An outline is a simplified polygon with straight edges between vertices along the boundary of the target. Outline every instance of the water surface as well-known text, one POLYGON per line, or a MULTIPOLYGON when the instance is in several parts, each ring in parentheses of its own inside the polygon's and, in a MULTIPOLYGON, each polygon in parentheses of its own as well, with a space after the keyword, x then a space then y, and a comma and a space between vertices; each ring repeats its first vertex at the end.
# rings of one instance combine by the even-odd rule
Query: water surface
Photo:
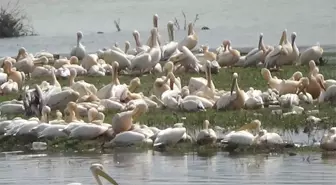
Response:
POLYGON ((1 154, 0 159, 0 180, 2 185, 44 185, 48 184, 57 185, 63 185, 68 183, 77 182, 85 184, 96 184, 88 167, 93 163, 102 163, 108 172, 112 176, 121 184, 126 185, 165 185, 172 184, 185 185, 206 184, 213 185, 252 184, 309 184, 330 185, 334 184, 336 175, 336 160, 335 155, 326 157, 319 153, 313 154, 300 154, 295 156, 281 155, 232 156, 225 153, 220 152, 209 157, 203 157, 196 154, 168 154, 150 151, 146 152, 134 152, 125 150, 108 154, 86 155, 82 154, 72 155, 63 155, 59 154, 51 155, 19 155, 1 154))

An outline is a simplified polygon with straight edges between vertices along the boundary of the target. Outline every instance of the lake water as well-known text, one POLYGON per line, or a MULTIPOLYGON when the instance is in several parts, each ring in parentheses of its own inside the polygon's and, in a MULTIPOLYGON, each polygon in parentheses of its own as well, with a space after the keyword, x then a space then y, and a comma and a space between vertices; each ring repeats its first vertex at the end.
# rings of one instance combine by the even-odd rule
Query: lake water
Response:
POLYGON ((335 184, 336 176, 336 160, 335 156, 325 156, 319 153, 311 154, 300 154, 295 156, 283 155, 230 156, 226 153, 220 152, 211 156, 203 157, 197 154, 166 154, 152 151, 144 152, 133 152, 125 150, 123 151, 116 151, 110 154, 92 155, 46 155, 38 154, 40 155, 0 154, 0 185, 44 185, 48 184, 57 185, 62 185, 70 183, 77 182, 88 185, 95 183, 89 168, 92 163, 102 163, 108 173, 122 185, 166 185, 170 184, 183 185, 206 185, 259 184, 294 184, 331 185, 335 184))
MULTIPOLYGON (((122 47, 125 40, 130 40, 133 45, 132 30, 137 29, 141 33, 142 41, 146 41, 152 24, 152 15, 156 13, 159 15, 159 30, 164 39, 167 38, 166 25, 168 21, 177 18, 183 28, 183 21, 182 10, 186 13, 188 22, 194 20, 195 14, 199 14, 199 19, 196 23, 196 30, 199 35, 199 43, 209 45, 213 48, 219 46, 224 39, 231 39, 233 47, 256 47, 259 33, 264 32, 265 43, 273 45, 277 44, 282 31, 286 28, 290 32, 297 32, 297 42, 299 46, 310 46, 318 42, 325 47, 325 51, 335 51, 335 47, 330 47, 336 45, 336 0, 330 0, 317 1, 313 0, 284 0, 280 1, 258 0, 248 3, 244 0, 219 0, 205 1, 183 0, 94 0, 25 0, 20 2, 39 36, 8 39, 0 39, 0 56, 15 56, 19 47, 24 46, 29 51, 34 53, 42 50, 46 50, 55 53, 68 53, 75 44, 76 36, 76 31, 81 30, 84 34, 83 42, 88 51, 96 51, 100 48, 112 46, 117 41, 122 47), (120 18, 121 31, 117 33, 113 21, 120 18), (203 31, 199 30, 204 26, 208 26, 211 30, 203 31), (97 34, 98 30, 105 34, 97 34)), ((181 39, 187 33, 183 30, 178 30, 176 34, 176 39, 181 39)), ((11 0, 0 0, 2 5, 11 0)))

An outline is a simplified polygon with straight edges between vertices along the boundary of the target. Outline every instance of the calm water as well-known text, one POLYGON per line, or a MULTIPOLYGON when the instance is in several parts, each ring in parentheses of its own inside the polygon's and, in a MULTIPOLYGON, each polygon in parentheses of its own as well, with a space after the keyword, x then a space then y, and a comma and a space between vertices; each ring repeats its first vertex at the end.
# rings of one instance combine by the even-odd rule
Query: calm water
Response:
POLYGON ((151 151, 138 153, 126 151, 120 152, 110 154, 65 156, 61 155, 10 155, 0 154, 0 180, 2 185, 44 185, 48 184, 57 185, 62 185, 74 182, 79 182, 85 184, 95 184, 91 173, 88 167, 93 163, 102 163, 110 175, 111 175, 122 185, 166 185, 170 184, 185 185, 206 184, 210 185, 255 184, 293 184, 331 185, 335 183, 336 177, 336 160, 335 156, 326 157, 321 154, 301 155, 293 156, 283 155, 265 156, 267 155, 245 156, 234 157, 224 153, 218 153, 210 157, 202 157, 196 154, 182 155, 169 155, 151 151))
MULTIPOLYGON (((265 43, 274 45, 278 42, 282 30, 287 28, 289 33, 294 31, 298 33, 297 42, 299 46, 309 46, 319 42, 323 45, 336 45, 336 0, 330 0, 317 1, 313 0, 284 0, 280 1, 260 0, 255 0, 251 3, 247 4, 245 0, 219 0, 205 1, 183 0, 94 0, 25 0, 20 2, 25 9, 33 26, 40 36, 15 39, 6 39, 0 40, 0 56, 15 55, 19 47, 24 46, 31 52, 46 50, 56 53, 68 53, 75 43, 75 33, 79 30, 83 31, 84 35, 83 41, 88 51, 95 51, 100 48, 112 46, 115 41, 123 45, 125 40, 133 40, 131 34, 134 29, 140 30, 143 42, 147 38, 152 24, 152 15, 158 12, 160 32, 163 37, 168 38, 165 30, 167 21, 171 20, 175 17, 180 20, 180 24, 183 25, 182 9, 186 14, 188 21, 193 21, 195 14, 199 13, 199 20, 196 24, 196 29, 199 35, 201 44, 208 44, 213 48, 219 46, 223 39, 231 39, 233 47, 253 47, 257 45, 258 36, 261 31, 265 34, 265 43), (113 21, 120 18, 122 31, 117 33, 113 21), (208 26, 212 30, 200 31, 201 26, 208 26), (96 34, 102 30, 104 34, 96 34)), ((181 39, 186 34, 184 29, 176 32, 177 39, 181 39)), ((5 4, 7 0, 1 0, 0 4, 5 4)), ((325 49, 335 51, 334 47, 325 49)))

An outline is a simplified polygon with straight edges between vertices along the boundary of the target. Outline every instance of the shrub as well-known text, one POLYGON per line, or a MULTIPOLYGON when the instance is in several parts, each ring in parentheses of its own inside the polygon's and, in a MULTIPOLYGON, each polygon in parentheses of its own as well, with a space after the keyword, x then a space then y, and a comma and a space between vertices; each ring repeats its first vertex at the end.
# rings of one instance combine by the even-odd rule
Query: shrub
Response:
POLYGON ((0 38, 17 37, 24 36, 28 36, 35 35, 32 26, 29 25, 29 20, 25 12, 21 6, 20 5, 19 0, 18 0, 14 2, 12 1, 8 2, 7 4, 0 7, 0 38))

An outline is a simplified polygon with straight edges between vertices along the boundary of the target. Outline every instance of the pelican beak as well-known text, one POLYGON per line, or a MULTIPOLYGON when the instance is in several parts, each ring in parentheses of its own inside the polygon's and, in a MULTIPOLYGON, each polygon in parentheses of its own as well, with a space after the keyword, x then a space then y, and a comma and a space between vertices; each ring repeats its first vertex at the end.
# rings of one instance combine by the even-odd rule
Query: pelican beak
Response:
POLYGON ((16 58, 16 62, 17 62, 21 55, 21 52, 19 50, 17 57, 16 58))
POLYGON ((232 94, 234 89, 234 85, 235 86, 237 82, 237 78, 234 78, 232 82, 231 89, 230 93, 231 91, 231 96, 232 94))
POLYGON ((46 123, 49 123, 49 118, 50 116, 48 112, 46 115, 46 123))
POLYGON ((110 176, 102 169, 101 169, 98 167, 92 167, 91 170, 97 182, 101 182, 99 178, 97 177, 100 176, 103 178, 104 178, 113 185, 118 185, 118 183, 110 176))
POLYGON ((318 78, 318 80, 317 80, 321 88, 325 91, 326 91, 326 88, 322 80, 320 79, 322 78, 318 78))
POLYGON ((170 89, 173 90, 174 89, 174 85, 175 81, 174 78, 170 78, 170 89))
POLYGON ((132 119, 134 120, 138 118, 138 116, 139 118, 141 114, 140 109, 139 111, 136 107, 134 111, 136 112, 132 115, 132 119))
POLYGON ((298 95, 302 92, 305 96, 306 94, 306 92, 305 87, 300 87, 298 91, 297 90, 297 95, 298 95))
POLYGON ((280 40, 279 45, 283 45, 282 44, 285 38, 285 32, 283 32, 281 37, 280 40))

